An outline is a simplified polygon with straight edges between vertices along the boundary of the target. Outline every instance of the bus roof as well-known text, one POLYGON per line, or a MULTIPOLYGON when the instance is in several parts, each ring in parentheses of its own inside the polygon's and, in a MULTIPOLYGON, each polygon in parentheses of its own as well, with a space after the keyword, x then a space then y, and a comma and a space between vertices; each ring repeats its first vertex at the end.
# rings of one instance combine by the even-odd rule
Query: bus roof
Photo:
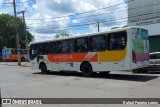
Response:
MULTIPOLYGON (((106 33, 111 33, 121 31, 123 31, 127 29, 134 28, 142 28, 144 27, 135 26, 131 26, 133 27, 125 27, 113 29, 109 31, 99 32, 94 33, 90 33, 82 35, 73 36, 69 37, 61 38, 50 40, 42 41, 34 42, 30 42, 29 45, 33 44, 42 43, 50 42, 54 41, 58 41, 72 39, 76 38, 87 37, 96 35, 100 34, 98 35, 106 33)), ((145 29, 146 28, 144 28, 144 29, 145 29)))

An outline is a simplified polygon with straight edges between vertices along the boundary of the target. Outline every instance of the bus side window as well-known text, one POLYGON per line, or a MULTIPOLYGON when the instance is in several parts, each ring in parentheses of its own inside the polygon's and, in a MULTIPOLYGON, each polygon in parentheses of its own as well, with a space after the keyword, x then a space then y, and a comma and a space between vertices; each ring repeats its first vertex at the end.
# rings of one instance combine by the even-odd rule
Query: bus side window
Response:
POLYGON ((106 46, 105 43, 106 45, 105 39, 105 35, 97 35, 99 36, 94 36, 90 38, 90 50, 94 52, 97 51, 102 51, 106 50, 106 46))
POLYGON ((62 41, 62 53, 73 53, 74 51, 74 40, 72 39, 68 40, 66 40, 62 41))
POLYGON ((24 50, 20 50, 20 54, 24 54, 24 50))
POLYGON ((25 54, 27 54, 27 50, 25 50, 25 54))
POLYGON ((14 54, 17 54, 17 50, 15 48, 14 50, 14 54))
POLYGON ((15 49, 11 50, 11 53, 14 55, 18 54, 17 53, 17 51, 18 50, 15 49))
POLYGON ((38 43, 39 50, 38 48, 39 52, 39 55, 44 55, 48 54, 48 43, 40 43, 39 45, 38 43))
POLYGON ((14 50, 11 50, 11 54, 14 54, 14 50))
POLYGON ((112 50, 110 51, 115 50, 123 50, 125 48, 127 41, 127 35, 125 31, 116 33, 108 34, 107 37, 107 50, 112 50))
POLYGON ((58 41, 54 42, 51 42, 50 45, 50 53, 52 54, 56 54, 61 53, 61 42, 60 41, 56 42, 58 41))
POLYGON ((158 54, 157 55, 157 59, 160 59, 160 53, 158 54))
POLYGON ((21 54, 25 55, 26 53, 27 55, 27 51, 25 50, 21 50, 21 54))
POLYGON ((80 38, 76 39, 76 46, 75 44, 76 50, 74 51, 79 52, 87 52, 88 50, 88 38, 80 38))

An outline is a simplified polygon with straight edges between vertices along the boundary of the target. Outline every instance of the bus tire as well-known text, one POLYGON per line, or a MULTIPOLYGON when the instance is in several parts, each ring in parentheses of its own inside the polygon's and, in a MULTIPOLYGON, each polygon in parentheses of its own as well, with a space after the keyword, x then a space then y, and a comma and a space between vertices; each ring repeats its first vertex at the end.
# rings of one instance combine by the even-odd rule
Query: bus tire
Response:
POLYGON ((91 65, 88 63, 83 63, 81 67, 82 75, 86 77, 89 77, 93 75, 93 73, 91 65))
POLYGON ((41 63, 39 69, 40 67, 41 72, 46 74, 50 72, 49 71, 48 72, 47 67, 45 63, 41 63))

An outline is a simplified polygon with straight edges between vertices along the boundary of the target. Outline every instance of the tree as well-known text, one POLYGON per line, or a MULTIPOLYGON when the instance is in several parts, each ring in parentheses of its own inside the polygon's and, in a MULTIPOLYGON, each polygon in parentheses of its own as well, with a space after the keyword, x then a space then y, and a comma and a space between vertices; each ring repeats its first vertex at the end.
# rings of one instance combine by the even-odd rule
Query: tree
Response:
MULTIPOLYGON (((14 48, 18 47, 16 45, 16 29, 15 20, 14 16, 12 16, 8 14, 0 14, 0 48, 3 48, 5 46, 10 48, 14 48)), ((21 47, 21 48, 25 48, 25 32, 24 23, 22 19, 21 18, 17 18, 18 26, 19 40, 21 47)), ((34 37, 28 30, 27 33, 29 43, 31 40, 32 42, 32 40, 34 37)))
POLYGON ((69 34, 67 33, 59 33, 61 34, 56 34, 55 36, 56 38, 60 38, 69 37, 69 34))

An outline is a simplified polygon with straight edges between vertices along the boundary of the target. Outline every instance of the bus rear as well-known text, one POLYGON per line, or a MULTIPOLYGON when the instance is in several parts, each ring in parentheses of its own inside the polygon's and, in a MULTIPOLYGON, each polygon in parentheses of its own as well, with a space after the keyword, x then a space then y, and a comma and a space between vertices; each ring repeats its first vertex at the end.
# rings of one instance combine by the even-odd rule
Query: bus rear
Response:
POLYGON ((133 69, 133 72, 140 72, 141 68, 149 66, 149 43, 148 30, 141 28, 133 27, 135 28, 131 28, 131 42, 132 54, 131 69, 133 69))

